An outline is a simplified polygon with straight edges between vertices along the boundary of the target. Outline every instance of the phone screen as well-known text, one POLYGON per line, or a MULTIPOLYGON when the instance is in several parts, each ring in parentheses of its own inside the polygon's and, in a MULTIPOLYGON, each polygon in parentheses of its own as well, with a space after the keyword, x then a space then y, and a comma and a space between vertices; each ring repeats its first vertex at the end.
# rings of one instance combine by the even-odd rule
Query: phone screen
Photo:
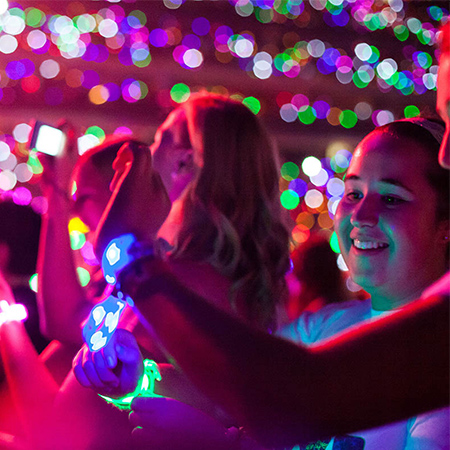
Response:
POLYGON ((32 149, 36 151, 54 156, 60 155, 64 148, 66 137, 64 133, 59 129, 42 123, 36 122, 32 134, 29 146, 32 149))

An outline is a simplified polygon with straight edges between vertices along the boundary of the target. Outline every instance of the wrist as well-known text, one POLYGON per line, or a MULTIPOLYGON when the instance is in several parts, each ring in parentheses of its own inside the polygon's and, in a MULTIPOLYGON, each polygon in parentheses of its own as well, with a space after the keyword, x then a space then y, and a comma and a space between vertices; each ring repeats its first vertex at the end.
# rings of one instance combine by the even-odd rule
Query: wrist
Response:
MULTIPOLYGON (((108 283, 113 285, 118 283, 120 275, 124 271, 128 271, 134 263, 145 258, 153 258, 154 254, 153 243, 144 242, 138 241, 134 235, 129 232, 111 240, 104 251, 102 258, 102 268, 105 279, 108 283)), ((120 283, 119 283, 118 289, 121 290, 120 283)))

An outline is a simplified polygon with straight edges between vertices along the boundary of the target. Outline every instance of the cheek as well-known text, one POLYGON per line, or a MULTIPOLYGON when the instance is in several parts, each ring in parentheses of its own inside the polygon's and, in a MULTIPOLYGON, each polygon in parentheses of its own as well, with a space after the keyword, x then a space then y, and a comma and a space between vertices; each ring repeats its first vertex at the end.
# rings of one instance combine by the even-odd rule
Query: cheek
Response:
POLYGON ((341 201, 337 208, 334 220, 334 228, 340 243, 348 236, 350 223, 351 211, 349 207, 345 205, 341 201))

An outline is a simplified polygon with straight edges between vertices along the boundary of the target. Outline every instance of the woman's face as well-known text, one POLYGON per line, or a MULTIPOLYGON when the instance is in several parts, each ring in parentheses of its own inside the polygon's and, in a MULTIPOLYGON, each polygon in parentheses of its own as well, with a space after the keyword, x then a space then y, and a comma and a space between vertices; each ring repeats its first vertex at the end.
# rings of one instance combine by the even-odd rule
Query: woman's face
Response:
POLYGON ((177 109, 170 114, 162 125, 157 130, 155 136, 155 140, 151 147, 152 156, 154 169, 159 173, 171 201, 176 200, 182 193, 193 177, 192 154, 191 144, 189 138, 185 114, 182 109, 177 109))
POLYGON ((445 251, 443 235, 444 224, 437 221, 437 194, 430 185, 425 174, 429 156, 412 140, 401 140, 374 132, 357 147, 345 179, 345 192, 336 212, 335 225, 342 253, 354 281, 372 295, 372 301, 376 297, 392 300, 391 307, 399 306, 420 295, 421 291, 445 271, 445 251))
POLYGON ((74 208, 75 212, 86 225, 93 231, 95 230, 110 198, 111 194, 109 187, 109 181, 88 161, 78 170, 75 180, 77 187, 75 197, 74 208))

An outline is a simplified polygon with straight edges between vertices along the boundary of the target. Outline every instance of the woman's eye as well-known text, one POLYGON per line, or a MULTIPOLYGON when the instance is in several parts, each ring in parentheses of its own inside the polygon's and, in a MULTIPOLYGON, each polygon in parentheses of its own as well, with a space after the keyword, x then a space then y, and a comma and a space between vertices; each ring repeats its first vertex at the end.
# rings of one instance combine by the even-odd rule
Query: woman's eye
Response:
POLYGON ((405 202, 405 200, 399 197, 390 195, 384 195, 383 197, 382 195, 383 202, 388 205, 397 205, 401 204, 405 202))
POLYGON ((358 192, 354 191, 350 191, 345 194, 345 196, 348 200, 353 201, 358 200, 362 198, 362 194, 358 192))

